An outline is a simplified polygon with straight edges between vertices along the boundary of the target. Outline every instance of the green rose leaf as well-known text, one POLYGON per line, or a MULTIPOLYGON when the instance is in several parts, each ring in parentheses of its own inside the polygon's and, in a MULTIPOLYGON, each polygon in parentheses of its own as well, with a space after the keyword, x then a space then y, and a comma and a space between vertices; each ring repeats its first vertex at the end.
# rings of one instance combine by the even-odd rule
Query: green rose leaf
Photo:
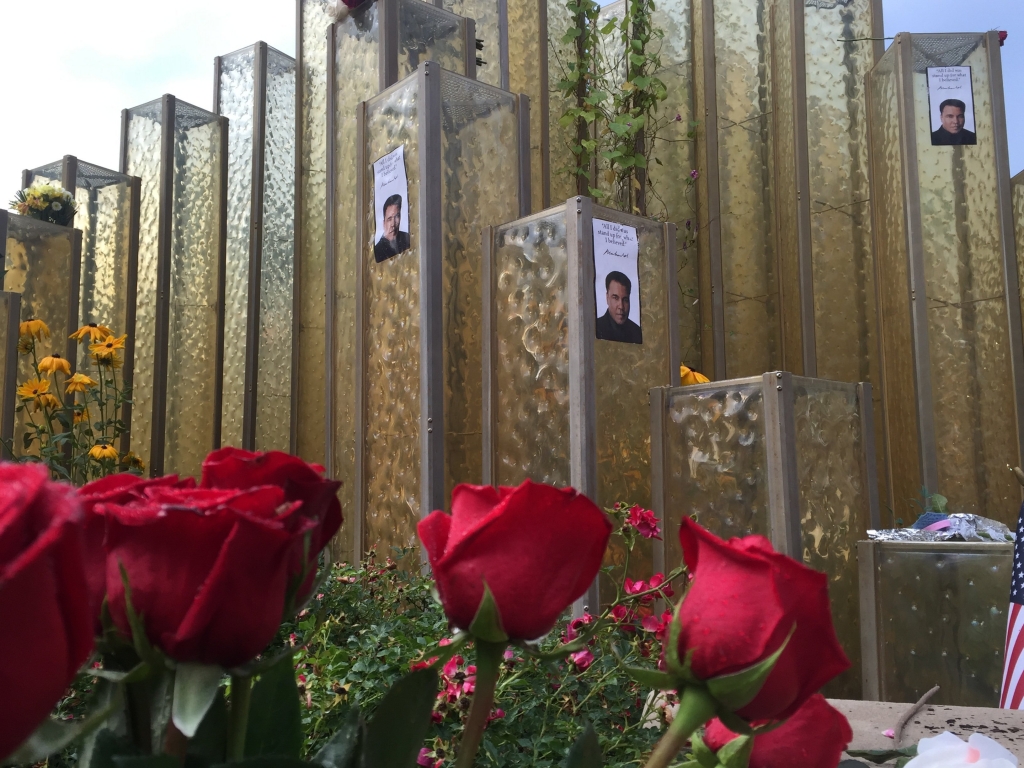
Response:
POLYGON ((752 701, 760 691, 779 658, 786 647, 795 630, 795 624, 780 647, 771 655, 761 662, 739 672, 710 679, 705 683, 709 691, 716 701, 729 710, 734 712, 752 701))
POLYGON ((438 688, 438 676, 434 669, 421 669, 407 675, 394 685, 381 702, 367 727, 363 753, 363 765, 367 768, 414 768, 419 753, 431 725, 431 713, 438 688))
POLYGON ((179 663, 175 673, 172 711, 172 720, 176 728, 189 739, 193 737, 214 701, 225 673, 221 667, 191 663, 179 663))
POLYGON ((917 745, 896 749, 864 750, 846 750, 850 757, 860 758, 876 764, 883 764, 892 760, 906 757, 911 758, 917 756, 917 745))
POLYGON ((301 706, 291 654, 287 652, 271 667, 262 673, 253 688, 251 698, 244 753, 246 757, 267 756, 298 757, 302 746, 301 706))
POLYGON ((224 762, 226 758, 228 719, 228 712, 225 696, 225 688, 219 688, 210 707, 192 739, 188 743, 187 752, 188 756, 201 759, 206 764, 212 764, 224 762))
POLYGON ((475 637, 481 640, 493 643, 507 643, 508 637, 503 628, 498 607, 488 585, 484 581, 484 595, 468 631, 475 637))
POLYGON ((703 768, 718 768, 719 764, 717 756, 704 742, 701 735, 695 734, 691 737, 691 747, 693 755, 696 759, 695 765, 699 765, 703 768))
POLYGON ((742 735, 724 745, 717 753, 718 760, 724 768, 748 768, 750 758, 754 743, 754 737, 742 735))
POLYGON ((678 680, 669 673, 654 669, 637 667, 631 667, 627 666, 622 668, 625 673, 632 679, 644 686, 658 690, 673 690, 679 687, 678 680))
POLYGON ((360 741, 365 734, 365 725, 358 707, 352 707, 345 715, 341 725, 331 738, 320 750, 314 758, 314 762, 326 768, 355 768, 359 753, 360 741))
POLYGON ((576 740, 568 752, 565 768, 601 768, 603 761, 598 736, 592 724, 588 722, 583 732, 576 740))

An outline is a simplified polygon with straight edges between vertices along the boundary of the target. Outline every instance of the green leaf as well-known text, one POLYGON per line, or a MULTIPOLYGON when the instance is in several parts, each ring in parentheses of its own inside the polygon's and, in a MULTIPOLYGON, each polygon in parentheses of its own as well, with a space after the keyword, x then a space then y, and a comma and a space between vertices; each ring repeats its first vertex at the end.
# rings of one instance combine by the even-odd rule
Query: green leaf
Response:
POLYGON ((699 765, 705 768, 717 768, 719 764, 717 756, 704 742, 702 738, 703 732, 691 735, 691 745, 692 753, 696 761, 695 765, 699 765))
POLYGON ((253 688, 246 732, 246 741, 244 753, 247 757, 265 756, 298 757, 302 746, 301 705, 291 653, 285 653, 277 663, 262 673, 253 688))
POLYGON ((917 754, 917 745, 913 745, 908 747, 900 748, 872 750, 847 750, 847 754, 851 757, 861 758, 876 764, 883 764, 892 760, 904 757, 915 757, 917 754))
POLYGON ((90 669, 87 674, 88 676, 101 678, 111 682, 124 683, 132 683, 139 682, 148 678, 152 671, 151 667, 145 662, 141 662, 130 670, 126 671, 102 669, 90 669))
POLYGON ((46 719, 27 740, 4 761, 2 765, 30 765, 44 760, 50 755, 58 752, 97 729, 113 714, 123 707, 123 700, 118 687, 113 693, 106 705, 91 714, 83 720, 76 722, 69 722, 46 719))
MULTIPOLYGON (((320 768, 317 763, 308 762, 297 758, 290 758, 278 756, 260 756, 258 757, 248 757, 241 760, 217 765, 213 768, 320 768)), ((174 764, 180 768, 180 763, 174 764)))
POLYGON ((176 728, 189 739, 193 737, 213 702, 226 672, 219 666, 206 665, 190 663, 179 663, 176 668, 172 709, 172 720, 176 728))
POLYGON ((422 669, 408 674, 394 685, 381 702, 367 727, 363 753, 365 768, 414 768, 421 747, 431 726, 431 713, 438 688, 437 673, 432 669, 422 669))
POLYGON ((484 593, 473 620, 469 628, 470 634, 483 641, 494 643, 507 643, 509 638, 503 627, 499 610, 489 587, 485 580, 484 585, 484 593))
POLYGON ((634 78, 633 82, 638 88, 645 89, 651 84, 652 78, 648 76, 643 76, 634 78))
POLYGON ((725 768, 748 768, 748 766, 754 743, 754 737, 742 735, 725 744, 717 753, 718 762, 725 768))
POLYGON ((778 649, 770 656, 759 663, 739 672, 710 679, 705 683, 712 697, 730 711, 734 712, 752 701, 761 689, 796 629, 795 623, 786 638, 778 649))
POLYGON ((226 759, 226 754, 228 719, 228 711, 225 696, 225 688, 219 688, 212 703, 197 730, 194 737, 190 739, 187 749, 188 756, 202 758, 206 764, 220 763, 226 759))
POLYGON ((597 734, 592 724, 588 722, 585 729, 570 748, 565 764, 565 768, 600 768, 604 764, 597 734))
POLYGON ((637 667, 623 666, 622 669, 625 674, 643 686, 657 690, 673 690, 679 687, 679 681, 669 673, 654 669, 637 667))
POLYGON ((345 715, 341 725, 331 738, 320 750, 314 758, 314 762, 327 768, 354 768, 359 751, 360 741, 365 733, 365 725, 358 707, 352 707, 345 715))

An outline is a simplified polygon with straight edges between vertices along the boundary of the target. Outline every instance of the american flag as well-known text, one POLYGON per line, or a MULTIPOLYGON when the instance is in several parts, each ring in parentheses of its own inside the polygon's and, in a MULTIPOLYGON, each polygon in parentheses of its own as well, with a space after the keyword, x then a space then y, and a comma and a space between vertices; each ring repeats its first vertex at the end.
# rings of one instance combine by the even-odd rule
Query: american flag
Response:
POLYGON ((1005 709, 1021 709, 1024 702, 1024 505, 1021 506, 1016 534, 1011 582, 1009 610, 1004 659, 1004 673, 999 707, 1005 709))

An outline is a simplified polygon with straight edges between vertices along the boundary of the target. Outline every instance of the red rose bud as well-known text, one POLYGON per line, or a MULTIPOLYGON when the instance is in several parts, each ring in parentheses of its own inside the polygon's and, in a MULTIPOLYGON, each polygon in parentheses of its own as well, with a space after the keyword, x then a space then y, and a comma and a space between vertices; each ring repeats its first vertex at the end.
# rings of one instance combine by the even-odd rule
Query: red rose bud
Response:
MULTIPOLYGON (((821 694, 815 694, 807 700, 800 709, 778 728, 753 737, 753 747, 749 760, 749 768, 777 768, 781 766, 799 766, 803 768, 834 768, 853 737, 851 728, 845 716, 829 705, 821 694)), ((709 723, 703 737, 704 745, 713 752, 718 752, 731 742, 739 737, 716 719, 709 723)))
POLYGON ((0 752, 0 761, 12 754, 47 717, 92 651, 94 621, 84 567, 81 507, 70 486, 51 482, 43 465, 0 463, 0 628, 0 752))
POLYGON ((998 36, 1000 47, 1004 45, 1006 40, 1008 36, 1008 31, 998 31, 998 36))
POLYGON ((487 584, 506 636, 527 641, 547 635, 565 608, 584 594, 598 573, 612 528, 610 521, 590 500, 571 489, 560 489, 527 481, 516 488, 458 485, 452 495, 452 515, 436 510, 418 524, 418 532, 429 560, 445 612, 454 626, 468 630, 481 606, 487 584))
POLYGON ((110 616, 122 634, 131 634, 121 567, 126 571, 134 611, 142 618, 149 641, 177 661, 234 667, 253 659, 273 639, 282 618, 295 552, 316 522, 299 515, 300 502, 287 503, 283 489, 269 485, 243 490, 157 486, 146 488, 143 499, 124 505, 99 505, 106 515, 107 589, 110 616))
POLYGON ((683 661, 692 652, 690 672, 703 682, 744 671, 767 660, 786 645, 755 697, 737 706, 722 702, 747 721, 781 719, 790 716, 825 683, 851 666, 838 642, 832 622, 827 589, 827 577, 786 556, 776 553, 767 540, 756 535, 724 542, 684 516, 679 534, 684 558, 693 579, 679 611, 678 658, 683 661))

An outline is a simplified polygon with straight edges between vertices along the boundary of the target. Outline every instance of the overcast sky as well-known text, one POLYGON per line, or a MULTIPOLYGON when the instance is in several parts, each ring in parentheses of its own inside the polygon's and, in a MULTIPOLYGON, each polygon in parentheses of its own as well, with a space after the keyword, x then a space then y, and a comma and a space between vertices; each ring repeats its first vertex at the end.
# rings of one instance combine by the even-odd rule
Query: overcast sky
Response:
MULTIPOLYGON (((5 75, 1 91, 5 108, 0 125, 0 203, 6 203, 20 183, 20 170, 41 165, 69 154, 106 167, 117 169, 121 109, 150 101, 167 92, 206 109, 212 108, 212 61, 216 57, 261 40, 293 56, 295 0, 177 0, 150 7, 136 0, 89 0, 52 4, 4 1, 0 17, 0 69, 5 75)), ((899 31, 936 32, 1007 30, 1010 37, 1002 50, 1011 152, 1011 171, 1024 170, 1024 0, 885 0, 885 33, 890 36, 899 31)))

